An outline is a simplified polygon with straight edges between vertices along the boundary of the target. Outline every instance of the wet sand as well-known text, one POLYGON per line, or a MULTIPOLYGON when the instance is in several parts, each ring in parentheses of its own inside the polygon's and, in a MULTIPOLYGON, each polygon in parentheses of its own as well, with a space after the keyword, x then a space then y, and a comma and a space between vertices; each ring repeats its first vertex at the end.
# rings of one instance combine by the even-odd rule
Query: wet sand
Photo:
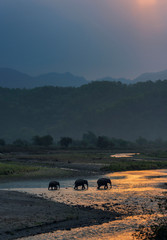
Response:
MULTIPOLYGON (((30 236, 22 239, 33 240, 56 239, 60 240, 67 239, 120 239, 127 240, 134 239, 133 235, 140 225, 146 226, 155 222, 158 218, 167 217, 166 212, 161 213, 159 206, 159 202, 166 196, 167 192, 165 183, 167 182, 167 170, 151 170, 147 171, 133 171, 110 174, 107 176, 112 178, 113 188, 109 190, 96 190, 96 179, 90 179, 90 186, 88 190, 82 191, 74 191, 72 185, 68 184, 68 187, 64 187, 57 191, 48 191, 47 188, 15 188, 14 194, 22 194, 27 200, 27 205, 24 205, 22 201, 18 202, 16 199, 15 203, 19 206, 9 216, 10 227, 13 225, 13 229, 7 230, 6 225, 2 226, 0 238, 5 233, 8 238, 1 238, 0 239, 15 239, 22 236, 30 236), (21 214, 19 214, 24 217, 16 221, 17 216, 17 211, 20 212, 19 207, 24 206, 23 209, 29 205, 30 198, 38 202, 43 201, 39 210, 32 201, 33 206, 32 211, 28 210, 21 214), (30 215, 32 220, 28 220, 31 224, 23 227, 24 220, 27 225, 27 220, 30 215), (24 194, 23 191, 33 195, 24 194), (40 219, 40 224, 36 221, 40 219), (6 233, 4 232, 11 231, 11 233, 6 233), (31 235, 41 233, 35 236, 31 235), (54 206, 49 207, 50 204, 54 206), (19 225, 19 232, 17 223, 19 225)), ((1 222, 4 222, 4 217, 1 213, 1 222)), ((11 206, 10 199, 7 206, 11 206)), ((1 200, 4 193, 1 194, 1 200)), ((13 193, 7 191, 8 194, 13 193)))
POLYGON ((106 222, 114 220, 118 215, 113 212, 111 216, 110 212, 94 209, 90 207, 85 207, 80 205, 72 206, 57 202, 46 199, 40 196, 14 191, 10 191, 0 190, 0 239, 17 239, 21 237, 27 236, 31 236, 30 238, 31 240, 32 236, 40 233, 45 233, 52 232, 56 230, 65 230, 69 231, 72 227, 73 228, 84 226, 98 225, 106 222))

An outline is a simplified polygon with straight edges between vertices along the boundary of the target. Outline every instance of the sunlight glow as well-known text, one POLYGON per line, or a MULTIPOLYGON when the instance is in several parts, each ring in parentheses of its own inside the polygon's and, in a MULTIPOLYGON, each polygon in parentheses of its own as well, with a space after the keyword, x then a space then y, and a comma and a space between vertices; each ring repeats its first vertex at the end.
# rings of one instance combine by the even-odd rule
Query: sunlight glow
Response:
POLYGON ((138 15, 138 24, 139 32, 141 33, 140 36, 144 39, 152 39, 152 37, 158 34, 162 31, 162 25, 161 18, 159 12, 158 1, 156 0, 137 0, 137 7, 136 12, 138 15))
POLYGON ((139 5, 142 7, 147 7, 156 5, 157 1, 158 0, 137 0, 139 5))

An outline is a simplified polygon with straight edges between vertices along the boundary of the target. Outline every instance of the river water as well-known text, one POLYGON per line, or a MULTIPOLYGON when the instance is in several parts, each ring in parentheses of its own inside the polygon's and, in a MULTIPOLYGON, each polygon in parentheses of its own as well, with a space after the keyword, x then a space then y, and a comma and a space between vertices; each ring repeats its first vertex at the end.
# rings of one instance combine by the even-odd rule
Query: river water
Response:
POLYGON ((61 189, 57 191, 47 191, 48 180, 38 181, 29 181, 1 184, 0 188, 8 189, 26 192, 39 195, 41 197, 48 198, 52 200, 70 205, 75 205, 77 204, 110 211, 111 210, 121 214, 124 216, 108 223, 86 227, 74 228, 69 231, 58 231, 29 237, 20 239, 25 240, 53 240, 80 239, 85 240, 89 239, 96 240, 120 239, 125 240, 129 240, 134 239, 133 234, 140 225, 146 226, 156 221, 156 217, 162 217, 162 213, 159 211, 158 202, 156 199, 164 197, 167 191, 164 187, 164 183, 167 183, 167 170, 150 170, 148 171, 132 171, 109 174, 106 176, 111 178, 113 186, 112 189, 106 190, 97 190, 96 185, 97 177, 89 177, 89 189, 82 191, 75 191, 73 188, 74 179, 60 181, 61 189))

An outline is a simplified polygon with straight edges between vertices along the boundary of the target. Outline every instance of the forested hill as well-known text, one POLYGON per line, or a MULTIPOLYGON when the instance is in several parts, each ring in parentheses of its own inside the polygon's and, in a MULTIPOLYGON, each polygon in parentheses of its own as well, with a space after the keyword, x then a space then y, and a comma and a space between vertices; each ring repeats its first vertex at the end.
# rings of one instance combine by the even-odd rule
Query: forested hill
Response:
POLYGON ((0 138, 9 139, 15 139, 17 138, 28 139, 35 135, 41 135, 50 134, 56 139, 66 136, 74 138, 81 138, 82 134, 88 131, 93 131, 98 137, 102 135, 133 140, 141 136, 149 139, 162 138, 167 139, 167 81, 158 81, 154 83, 150 81, 149 82, 139 83, 131 85, 127 85, 116 82, 95 82, 76 88, 46 87, 31 89, 14 89, 0 88, 0 107, 1 111, 0 118, 0 138))

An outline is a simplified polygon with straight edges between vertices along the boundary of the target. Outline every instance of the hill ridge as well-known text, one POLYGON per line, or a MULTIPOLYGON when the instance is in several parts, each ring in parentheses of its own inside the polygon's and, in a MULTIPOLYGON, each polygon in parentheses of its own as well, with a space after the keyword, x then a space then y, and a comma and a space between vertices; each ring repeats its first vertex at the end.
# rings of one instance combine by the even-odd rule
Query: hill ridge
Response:
POLYGON ((167 121, 167 80, 163 81, 138 83, 130 85, 123 84, 119 82, 93 82, 77 88, 69 87, 43 87, 31 89, 14 89, 0 88, 0 107, 1 111, 0 126, 0 138, 11 139, 19 138, 28 139, 36 135, 42 135, 49 134, 57 139, 64 136, 68 136, 74 138, 80 138, 82 134, 88 131, 92 131, 98 136, 102 135, 132 140, 136 139, 140 136, 150 139, 162 138, 166 139, 167 133, 166 123, 167 121))

